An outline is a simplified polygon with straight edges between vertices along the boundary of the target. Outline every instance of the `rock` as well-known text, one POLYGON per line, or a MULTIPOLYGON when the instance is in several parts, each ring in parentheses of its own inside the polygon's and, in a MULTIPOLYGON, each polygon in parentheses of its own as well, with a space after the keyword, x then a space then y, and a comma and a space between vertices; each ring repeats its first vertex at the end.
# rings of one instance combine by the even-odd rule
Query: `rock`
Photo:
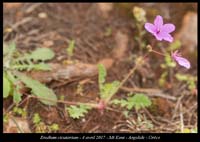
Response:
POLYGON ((197 45, 197 13, 192 12, 188 12, 184 17, 182 22, 182 26, 179 32, 175 35, 175 39, 177 39, 181 41, 182 45, 183 46, 187 48, 184 52, 188 53, 186 52, 194 52, 195 49, 196 51, 197 45))

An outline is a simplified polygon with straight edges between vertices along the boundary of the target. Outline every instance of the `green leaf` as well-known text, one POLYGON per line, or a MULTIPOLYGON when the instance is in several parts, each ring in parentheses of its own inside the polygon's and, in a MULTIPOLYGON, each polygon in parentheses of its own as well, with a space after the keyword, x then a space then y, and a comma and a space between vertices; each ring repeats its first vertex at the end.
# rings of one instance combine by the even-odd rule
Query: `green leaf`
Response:
POLYGON ((7 46, 7 44, 4 44, 4 45, 3 49, 4 47, 3 51, 3 53, 4 51, 3 56, 5 56, 3 59, 3 66, 9 68, 10 66, 10 62, 12 62, 12 57, 14 52, 16 48, 16 46, 14 42, 10 42, 7 46))
POLYGON ((40 64, 35 64, 33 65, 33 69, 38 70, 42 70, 46 71, 51 70, 51 68, 48 64, 42 63, 38 63, 40 64))
POLYGON ((151 101, 148 97, 143 94, 137 94, 133 96, 131 96, 126 99, 116 100, 118 99, 112 100, 111 104, 112 103, 116 105, 120 105, 121 107, 125 107, 129 110, 131 110, 134 106, 136 109, 137 110, 141 108, 147 107, 151 105, 151 101))
POLYGON ((111 99, 111 98, 118 90, 120 83, 119 81, 115 81, 111 83, 107 83, 103 86, 102 93, 100 97, 107 102, 111 99))
POLYGON ((73 56, 73 52, 75 47, 75 40, 71 40, 67 49, 66 48, 67 54, 69 57, 73 56))
POLYGON ((47 48, 38 48, 29 55, 28 56, 29 60, 30 59, 36 60, 34 61, 40 60, 44 61, 52 59, 54 57, 54 53, 51 49, 47 48))
POLYGON ((3 74, 3 98, 7 98, 9 95, 11 89, 11 85, 8 79, 7 78, 6 74, 4 72, 3 74))
POLYGON ((52 131, 58 131, 59 129, 59 125, 54 123, 54 124, 51 125, 50 128, 52 131))
POLYGON ((29 70, 27 71, 32 70, 42 70, 46 71, 51 70, 51 68, 48 64, 42 63, 34 64, 31 62, 28 63, 30 64, 21 64, 15 63, 15 65, 12 65, 12 69, 15 69, 20 71, 25 70, 29 70))
POLYGON ((172 68, 177 66, 176 65, 176 64, 172 59, 170 55, 166 55, 165 57, 165 61, 167 66, 172 68))
POLYGON ((47 105, 56 105, 57 101, 57 98, 53 91, 45 86, 45 85, 42 84, 38 81, 32 79, 26 76, 21 74, 21 75, 18 76, 24 84, 28 87, 32 89, 32 93, 36 96, 40 98, 37 98, 43 103, 47 105))
POLYGON ((83 104, 80 104, 78 108, 78 106, 74 106, 72 105, 69 107, 65 109, 68 111, 68 112, 71 118, 72 117, 74 119, 79 119, 80 117, 84 117, 84 116, 88 111, 89 110, 92 108, 88 106, 83 104))
POLYGON ((128 104, 127 100, 123 99, 119 100, 120 99, 113 99, 111 102, 112 104, 119 105, 122 107, 126 107, 128 104))
POLYGON ((17 85, 15 90, 14 88, 13 97, 13 99, 14 103, 18 103, 17 104, 22 100, 21 97, 22 95, 19 91, 19 87, 17 85))
POLYGON ((34 113, 33 119, 32 119, 34 124, 39 124, 41 121, 41 119, 38 113, 34 113))
POLYGON ((103 64, 98 64, 98 72, 99 72, 98 76, 98 80, 100 92, 101 95, 103 93, 101 93, 103 90, 103 85, 105 81, 106 75, 107 75, 106 70, 103 64))
POLYGON ((187 81, 188 80, 188 76, 184 74, 180 74, 178 72, 175 76, 177 80, 182 81, 187 81))
POLYGON ((166 70, 165 73, 164 71, 158 81, 159 85, 162 87, 163 87, 166 81, 166 78, 168 74, 166 70))
POLYGON ((175 76, 177 80, 182 81, 183 81, 187 82, 188 86, 189 89, 192 90, 196 88, 196 83, 195 83, 197 80, 197 78, 189 74, 181 74, 177 73, 175 76))
POLYGON ((132 105, 129 106, 130 105, 127 106, 129 110, 132 106, 133 105, 136 109, 137 110, 139 110, 141 108, 147 107, 151 105, 151 101, 148 97, 143 94, 137 94, 133 96, 134 97, 128 98, 129 103, 130 102, 132 102, 132 105))

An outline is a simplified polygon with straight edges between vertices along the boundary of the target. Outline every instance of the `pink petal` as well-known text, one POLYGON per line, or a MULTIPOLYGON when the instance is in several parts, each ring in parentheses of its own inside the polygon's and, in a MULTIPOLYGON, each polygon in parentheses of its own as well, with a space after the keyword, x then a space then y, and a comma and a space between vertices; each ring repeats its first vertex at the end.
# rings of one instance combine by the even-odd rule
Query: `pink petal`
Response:
POLYGON ((157 16, 156 17, 154 21, 154 25, 159 29, 161 29, 161 28, 163 25, 163 18, 159 15, 157 16))
POLYGON ((164 34, 163 39, 167 41, 172 42, 173 41, 173 37, 169 34, 164 34))
POLYGON ((173 41, 173 37, 169 34, 162 31, 160 33, 156 34, 155 35, 156 39, 158 40, 162 40, 163 39, 167 41, 172 42, 173 41))
POLYGON ((149 23, 146 23, 145 25, 145 29, 149 32, 153 34, 156 32, 156 28, 153 24, 149 23))
POLYGON ((165 24, 163 25, 161 30, 164 32, 169 33, 173 32, 175 30, 175 26, 172 24, 165 24))
POLYGON ((186 58, 180 57, 175 56, 174 58, 177 62, 178 64, 188 69, 191 67, 190 63, 186 58))
POLYGON ((162 41, 163 37, 162 35, 159 34, 161 33, 157 34, 155 32, 154 36, 155 36, 157 40, 162 41))

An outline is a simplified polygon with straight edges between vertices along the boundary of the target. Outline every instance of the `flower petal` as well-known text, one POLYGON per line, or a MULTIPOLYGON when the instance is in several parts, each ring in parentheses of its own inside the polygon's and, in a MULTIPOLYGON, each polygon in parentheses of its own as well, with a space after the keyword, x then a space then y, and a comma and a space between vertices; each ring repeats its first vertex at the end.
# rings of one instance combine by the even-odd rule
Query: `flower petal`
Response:
POLYGON ((163 36, 162 36, 164 40, 171 42, 173 41, 173 37, 169 34, 165 34, 167 33, 163 34, 163 36))
POLYGON ((159 15, 157 16, 156 17, 154 21, 154 25, 159 29, 161 29, 161 28, 163 25, 163 18, 159 15))
POLYGON ((153 34, 156 33, 156 28, 153 24, 149 23, 146 23, 145 25, 145 29, 149 32, 153 34))
POLYGON ((164 24, 162 27, 161 31, 163 32, 170 33, 174 31, 175 29, 175 25, 171 24, 164 24))
POLYGON ((161 33, 157 34, 155 32, 154 36, 155 36, 157 40, 162 41, 163 37, 162 35, 159 34, 161 33))
POLYGON ((180 57, 175 56, 174 58, 177 62, 178 64, 188 69, 191 67, 190 63, 186 58, 180 57))
POLYGON ((163 39, 167 41, 172 42, 173 41, 173 37, 169 34, 162 31, 160 33, 156 34, 155 35, 156 39, 158 40, 162 40, 163 39))

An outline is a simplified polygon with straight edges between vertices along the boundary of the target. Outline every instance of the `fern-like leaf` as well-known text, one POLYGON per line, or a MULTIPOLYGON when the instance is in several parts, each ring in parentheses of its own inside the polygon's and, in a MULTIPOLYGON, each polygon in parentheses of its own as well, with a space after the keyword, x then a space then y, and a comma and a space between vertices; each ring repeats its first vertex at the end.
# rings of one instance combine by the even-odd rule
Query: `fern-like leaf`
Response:
POLYGON ((103 83, 104 85, 106 74, 107 76, 106 70, 103 64, 98 64, 98 73, 99 71, 98 80, 100 92, 100 94, 102 94, 103 88, 103 83))
POLYGON ((71 118, 72 117, 74 119, 79 119, 80 117, 84 117, 85 114, 89 112, 87 111, 91 109, 92 108, 88 106, 83 104, 80 104, 78 108, 78 106, 71 105, 71 106, 66 108, 66 109, 68 112, 71 118))
POLYGON ((108 102, 114 94, 118 91, 118 86, 119 88, 120 82, 119 81, 115 81, 111 83, 108 83, 104 84, 102 91, 101 97, 104 101, 105 99, 105 102, 108 102))
POLYGON ((129 110, 131 110, 134 106, 136 110, 140 110, 139 109, 147 107, 151 105, 151 101, 148 97, 143 94, 136 94, 133 96, 131 96, 126 99, 117 100, 119 99, 112 100, 111 104, 112 103, 116 105, 120 105, 121 107, 125 107, 129 110))
POLYGON ((20 89, 19 86, 16 86, 16 87, 13 92, 13 102, 17 104, 23 99, 21 97, 22 95, 19 90, 20 89))

